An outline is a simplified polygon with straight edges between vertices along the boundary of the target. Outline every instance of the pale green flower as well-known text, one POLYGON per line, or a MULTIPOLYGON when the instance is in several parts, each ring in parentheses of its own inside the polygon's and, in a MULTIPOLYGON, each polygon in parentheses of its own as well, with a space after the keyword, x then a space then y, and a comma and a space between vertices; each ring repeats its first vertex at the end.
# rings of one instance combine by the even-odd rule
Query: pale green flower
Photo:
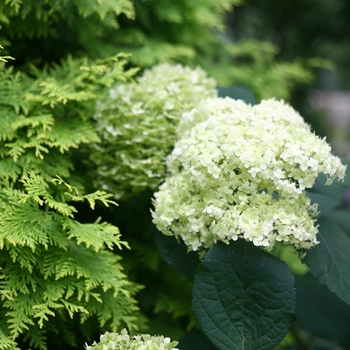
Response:
POLYGON ((109 95, 105 100, 98 103, 95 119, 98 132, 102 142, 92 150, 91 158, 96 165, 97 173, 95 177, 96 186, 103 189, 114 193, 117 198, 128 192, 138 192, 147 188, 156 189, 165 176, 165 158, 171 151, 176 138, 176 128, 182 113, 195 107, 201 99, 217 96, 216 82, 207 76, 205 72, 199 68, 193 69, 179 65, 160 64, 147 71, 134 83, 120 84, 111 89, 109 95))
POLYGON ((241 238, 251 241, 257 246, 262 246, 271 249, 277 241, 293 244, 298 249, 303 248, 308 249, 317 243, 315 222, 316 206, 310 206, 310 202, 305 193, 305 189, 312 187, 319 173, 327 174, 330 182, 337 176, 340 180, 344 177, 346 167, 342 165, 339 158, 332 155, 330 147, 324 139, 318 138, 295 110, 281 101, 269 100, 252 107, 241 101, 217 98, 203 101, 199 106, 184 114, 178 127, 179 139, 167 161, 170 176, 166 180, 155 195, 153 218, 156 225, 163 233, 180 237, 193 250, 200 248, 209 248, 217 241, 227 242, 241 238))
POLYGON ((107 332, 103 335, 101 335, 99 344, 95 342, 91 346, 85 345, 86 350, 142 350, 179 350, 175 347, 179 342, 169 340, 170 338, 162 336, 153 336, 146 334, 138 335, 131 337, 128 334, 127 330, 123 329, 120 333, 111 333, 107 332))

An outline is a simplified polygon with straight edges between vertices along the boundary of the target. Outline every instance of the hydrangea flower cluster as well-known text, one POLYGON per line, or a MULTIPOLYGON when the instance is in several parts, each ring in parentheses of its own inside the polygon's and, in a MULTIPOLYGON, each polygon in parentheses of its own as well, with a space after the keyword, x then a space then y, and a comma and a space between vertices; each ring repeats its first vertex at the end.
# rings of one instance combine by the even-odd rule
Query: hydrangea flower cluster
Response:
POLYGON ((316 237, 318 231, 315 225, 316 205, 310 205, 310 200, 305 193, 305 189, 312 187, 319 173, 327 174, 329 184, 335 177, 344 178, 346 168, 336 156, 332 155, 330 146, 326 142, 315 135, 297 112, 282 101, 266 100, 255 106, 250 106, 239 100, 216 98, 206 100, 192 110, 184 114, 178 128, 179 139, 167 160, 167 164, 170 174, 155 195, 153 219, 159 230, 166 234, 181 237, 191 250, 202 248, 209 248, 217 241, 227 242, 241 238, 251 241, 257 246, 261 246, 271 249, 277 241, 292 244, 298 249, 307 249, 318 243, 316 237))
POLYGON ((176 139, 176 127, 183 112, 192 109, 202 99, 217 96, 215 79, 208 78, 205 72, 199 68, 193 69, 179 65, 160 64, 145 72, 135 83, 120 84, 111 89, 107 98, 99 102, 95 116, 98 132, 102 142, 92 151, 91 158, 97 166, 96 183, 97 187, 114 193, 118 199, 127 192, 139 192, 146 188, 157 189, 160 182, 164 179, 166 168, 164 160, 171 151, 176 139))
POLYGON ((171 338, 160 336, 151 336, 147 334, 132 336, 134 337, 130 337, 126 329, 123 329, 120 334, 116 333, 110 333, 108 332, 103 335, 101 335, 99 343, 95 343, 91 346, 86 345, 86 350, 141 350, 179 350, 175 347, 179 342, 169 340, 171 338))

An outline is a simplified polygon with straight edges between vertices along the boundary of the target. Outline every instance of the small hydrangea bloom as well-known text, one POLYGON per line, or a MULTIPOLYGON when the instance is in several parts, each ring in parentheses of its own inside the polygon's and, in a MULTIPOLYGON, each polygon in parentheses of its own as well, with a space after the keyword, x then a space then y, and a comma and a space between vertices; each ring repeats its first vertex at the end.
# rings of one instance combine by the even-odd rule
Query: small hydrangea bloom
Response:
POLYGON ((127 330, 123 329, 120 333, 111 333, 107 332, 100 337, 100 342, 98 343, 94 342, 91 346, 85 345, 86 350, 179 350, 175 346, 179 343, 176 341, 171 341, 170 338, 162 336, 153 336, 146 334, 138 335, 131 337, 128 334, 127 330))
POLYGON ((161 64, 148 70, 133 83, 120 84, 110 89, 109 94, 104 100, 99 102, 94 116, 98 133, 101 141, 91 152, 91 158, 96 165, 97 173, 95 178, 96 186, 110 192, 114 193, 117 199, 128 192, 138 192, 147 188, 156 189, 165 176, 166 169, 164 160, 171 151, 176 139, 176 128, 182 113, 193 108, 202 99, 217 96, 215 79, 208 78, 205 72, 199 68, 193 69, 180 65, 161 64))
POLYGON ((340 159, 332 154, 330 146, 311 131, 309 126, 293 108, 281 101, 266 100, 255 106, 250 106, 239 100, 217 98, 205 100, 191 111, 184 113, 178 127, 179 139, 167 160, 169 176, 155 195, 153 219, 159 230, 166 234, 181 237, 191 250, 202 248, 209 248, 217 241, 229 242, 241 238, 271 250, 276 241, 294 245, 298 249, 307 249, 318 243, 316 237, 315 217, 317 213, 317 205, 310 205, 310 199, 306 196, 305 189, 312 187, 318 174, 323 173, 327 175, 330 183, 335 177, 344 178, 346 167, 342 165, 340 159))

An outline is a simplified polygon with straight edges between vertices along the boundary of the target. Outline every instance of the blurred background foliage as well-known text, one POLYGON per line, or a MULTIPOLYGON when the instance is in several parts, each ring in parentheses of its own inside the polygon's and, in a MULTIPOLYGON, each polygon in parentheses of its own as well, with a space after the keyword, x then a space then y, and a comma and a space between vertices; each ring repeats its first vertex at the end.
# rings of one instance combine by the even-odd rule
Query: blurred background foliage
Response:
MULTIPOLYGON (((6 0, 0 2, 0 44, 5 48, 1 53, 14 57, 15 61, 8 62, 15 70, 30 74, 34 67, 40 71, 47 64, 60 63, 63 59, 87 57, 92 60, 112 56, 120 52, 131 53, 127 67, 147 68, 161 62, 179 62, 193 67, 199 65, 218 81, 223 95, 244 98, 250 102, 273 97, 287 99, 304 116, 318 134, 328 137, 339 154, 348 155, 349 118, 350 102, 349 88, 350 30, 348 23, 350 8, 350 0, 286 0, 282 1, 234 0, 133 0, 106 1, 90 0, 6 0)), ((173 260, 167 255, 174 242, 164 242, 158 237, 150 215, 152 192, 147 192, 119 202, 119 208, 106 208, 98 207, 92 216, 84 204, 76 204, 79 222, 90 222, 98 217, 119 227, 124 240, 130 243, 131 250, 122 250, 124 271, 130 279, 145 286, 138 296, 140 308, 148 320, 148 328, 143 330, 153 334, 163 334, 175 339, 185 339, 179 344, 182 350, 190 349, 194 342, 204 344, 201 349, 212 348, 199 332, 191 310, 191 274, 179 272, 178 267, 171 264, 173 260)), ((300 331, 297 324, 284 342, 284 349, 339 349, 335 346, 313 335, 314 329, 300 331)), ((82 161, 89 149, 82 147, 74 158, 74 166, 81 175, 87 166, 82 161)), ((179 251, 177 255, 186 261, 184 251, 179 251)), ((191 257, 191 265, 196 264, 196 259, 191 257)), ((86 339, 80 339, 82 345, 86 339)))
POLYGON ((280 61, 301 60, 313 57, 328 60, 332 65, 329 70, 320 68, 316 70, 315 79, 309 84, 299 85, 292 89, 291 96, 291 102, 312 125, 316 132, 329 140, 337 153, 348 157, 350 152, 349 144, 350 116, 350 79, 350 29, 349 25, 350 1, 346 0, 304 0, 294 1, 290 0, 280 1, 268 0, 264 1, 252 0, 244 0, 244 6, 239 7, 232 13, 227 14, 227 22, 231 38, 236 41, 248 38, 269 42, 276 45, 278 49, 276 59, 280 61))

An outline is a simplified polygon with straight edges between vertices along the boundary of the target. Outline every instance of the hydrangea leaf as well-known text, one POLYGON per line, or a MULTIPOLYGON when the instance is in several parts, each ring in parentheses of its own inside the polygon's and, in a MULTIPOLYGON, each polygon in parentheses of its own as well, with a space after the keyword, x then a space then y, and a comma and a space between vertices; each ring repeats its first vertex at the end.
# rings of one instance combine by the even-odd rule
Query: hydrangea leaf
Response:
POLYGON ((317 246, 310 250, 305 257, 304 262, 310 269, 312 273, 319 282, 326 285, 344 301, 350 304, 350 258, 349 254, 350 250, 350 237, 334 222, 324 217, 322 217, 318 220, 319 228, 318 238, 320 242, 317 246))
POLYGON ((292 319, 295 305, 295 299, 294 278, 285 263, 244 240, 239 239, 238 241, 227 245, 220 243, 214 245, 200 264, 194 281, 193 298, 193 308, 198 321, 203 331, 213 343, 221 350, 236 350, 240 349, 251 350, 267 350, 279 344, 287 333, 292 319))
POLYGON ((338 209, 329 212, 325 214, 326 217, 335 223, 349 236, 350 236, 350 212, 344 209, 338 209))
POLYGON ((350 186, 350 170, 349 172, 350 166, 350 160, 345 158, 341 158, 343 164, 347 165, 347 169, 344 179, 344 185, 346 186, 350 186))
POLYGON ((338 182, 334 182, 326 186, 325 185, 325 184, 327 180, 327 176, 325 174, 321 174, 316 178, 314 186, 309 190, 310 192, 322 194, 333 198, 339 201, 342 201, 346 188, 344 184, 345 183, 338 182))
POLYGON ((324 194, 319 193, 315 193, 307 191, 307 197, 311 199, 311 204, 317 203, 318 207, 319 208, 317 208, 320 213, 324 214, 328 213, 341 206, 341 202, 337 199, 324 194))
POLYGON ((341 300, 324 285, 319 284, 310 273, 303 276, 296 276, 296 294, 297 298, 296 305, 296 318, 305 330, 336 342, 341 346, 346 347, 350 344, 350 334, 348 330, 350 327, 350 306, 341 300))

